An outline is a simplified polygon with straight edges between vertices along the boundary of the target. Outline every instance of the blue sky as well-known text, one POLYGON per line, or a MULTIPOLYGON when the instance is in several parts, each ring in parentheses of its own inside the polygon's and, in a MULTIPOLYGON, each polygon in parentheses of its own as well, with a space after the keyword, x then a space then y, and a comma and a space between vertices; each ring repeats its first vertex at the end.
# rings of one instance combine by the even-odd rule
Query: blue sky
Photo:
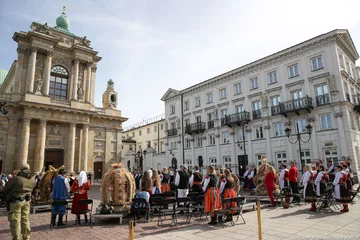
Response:
POLYGON ((67 15, 71 23, 69 30, 79 36, 85 36, 92 41, 92 46, 103 58, 98 65, 96 89, 96 105, 101 107, 101 97, 108 79, 113 79, 119 96, 118 107, 129 120, 123 126, 127 126, 164 113, 164 104, 160 99, 169 87, 181 90, 182 89, 313 37, 337 28, 345 28, 349 30, 355 44, 360 52, 360 1, 354 0, 333 1, 313 0, 294 1, 266 0, 261 1, 225 0, 154 0, 150 1, 142 0, 61 0, 0 0, 0 68, 9 69, 16 56, 16 43, 11 39, 15 31, 28 31, 32 21, 43 23, 47 22, 50 26, 55 26, 56 18, 61 14, 63 5, 67 5, 67 15))

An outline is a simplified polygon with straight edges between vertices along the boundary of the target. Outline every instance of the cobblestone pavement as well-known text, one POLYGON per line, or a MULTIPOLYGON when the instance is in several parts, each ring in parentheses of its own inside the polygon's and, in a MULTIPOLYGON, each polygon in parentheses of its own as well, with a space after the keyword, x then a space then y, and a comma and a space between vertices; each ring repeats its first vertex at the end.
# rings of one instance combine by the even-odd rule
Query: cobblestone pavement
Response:
MULTIPOLYGON (((350 213, 330 213, 318 212, 312 213, 308 211, 310 205, 300 206, 293 206, 287 210, 279 207, 274 209, 265 208, 261 209, 263 233, 263 239, 332 239, 337 239, 334 237, 355 236, 352 238, 337 238, 340 239, 360 239, 360 201, 356 200, 355 202, 349 205, 350 213), (323 237, 325 238, 300 238, 305 236, 323 237)), ((230 239, 257 239, 257 215, 256 211, 249 211, 243 214, 247 224, 242 224, 240 219, 234 227, 209 226, 206 220, 198 221, 193 219, 190 224, 186 224, 184 218, 179 218, 179 223, 176 227, 166 226, 162 228, 157 226, 155 221, 149 223, 141 222, 137 223, 135 227, 135 238, 139 239, 150 240, 155 239, 159 240, 166 239, 219 239, 223 240, 230 239)), ((120 240, 129 238, 129 229, 127 224, 119 225, 118 220, 98 221, 96 225, 92 228, 88 226, 76 226, 74 222, 75 218, 70 214, 68 221, 69 226, 66 228, 56 228, 51 231, 49 228, 50 216, 50 212, 39 212, 30 216, 32 230, 31 239, 50 239, 54 240, 61 239, 75 240, 85 239, 120 240)), ((4 210, 0 210, 0 239, 3 240, 11 239, 8 221, 4 210)), ((100 196, 99 186, 94 186, 89 194, 90 198, 95 199, 94 210, 99 202, 100 196)))

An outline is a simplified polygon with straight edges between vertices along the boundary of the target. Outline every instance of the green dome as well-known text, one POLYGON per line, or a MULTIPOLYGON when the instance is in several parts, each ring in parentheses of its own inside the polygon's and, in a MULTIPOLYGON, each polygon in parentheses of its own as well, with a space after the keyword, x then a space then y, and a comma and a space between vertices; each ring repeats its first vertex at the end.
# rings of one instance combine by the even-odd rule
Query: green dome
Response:
POLYGON ((70 26, 70 22, 67 17, 64 11, 61 16, 60 16, 56 19, 56 23, 57 27, 58 27, 68 30, 69 26, 70 26))

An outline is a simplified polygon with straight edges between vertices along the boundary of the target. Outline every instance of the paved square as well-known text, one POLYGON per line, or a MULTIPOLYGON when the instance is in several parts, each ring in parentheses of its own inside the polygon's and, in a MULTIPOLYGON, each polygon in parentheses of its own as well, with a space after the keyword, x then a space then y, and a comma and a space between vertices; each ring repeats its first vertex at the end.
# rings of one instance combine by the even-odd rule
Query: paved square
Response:
MULTIPOLYGON (((308 236, 319 237, 325 237, 322 239, 330 239, 330 237, 340 237, 353 236, 353 238, 338 238, 341 239, 360 239, 360 202, 357 198, 355 202, 349 205, 350 213, 331 213, 317 212, 313 213, 308 211, 310 205, 300 206, 294 206, 288 209, 283 209, 281 206, 274 209, 265 208, 261 209, 262 221, 263 239, 307 239, 302 237, 308 236)), ((208 225, 206 220, 199 221, 192 218, 191 224, 185 224, 185 218, 179 217, 179 223, 176 227, 166 226, 162 228, 158 227, 155 220, 149 223, 141 222, 137 223, 135 227, 135 238, 147 240, 192 239, 257 239, 258 234, 257 227, 257 215, 256 211, 248 211, 243 214, 247 224, 241 224, 241 220, 233 227, 228 227, 222 228, 221 225, 214 227, 208 225)), ((118 219, 107 221, 98 221, 96 225, 92 228, 88 226, 76 226, 74 216, 70 215, 67 228, 49 230, 50 212, 40 212, 35 214, 31 214, 31 224, 32 228, 31 239, 50 239, 54 240, 61 239, 91 239, 114 240, 129 239, 129 230, 127 224, 119 225, 118 219)), ((0 239, 3 240, 11 239, 9 224, 4 210, 0 211, 0 239)), ((99 202, 100 196, 99 186, 93 186, 88 195, 95 200, 94 210, 99 202)))

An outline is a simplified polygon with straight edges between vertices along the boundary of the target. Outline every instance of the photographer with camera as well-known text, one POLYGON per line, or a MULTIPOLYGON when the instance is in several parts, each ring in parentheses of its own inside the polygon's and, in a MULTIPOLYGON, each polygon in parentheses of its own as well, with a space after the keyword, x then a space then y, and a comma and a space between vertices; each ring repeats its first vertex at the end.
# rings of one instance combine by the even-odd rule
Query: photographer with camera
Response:
POLYGON ((10 224, 11 233, 14 239, 30 239, 30 223, 29 219, 30 215, 30 205, 31 193, 33 189, 35 181, 34 174, 30 172, 30 166, 26 163, 21 166, 20 171, 17 176, 12 178, 7 182, 5 186, 5 190, 7 193, 7 200, 8 220, 10 224))

